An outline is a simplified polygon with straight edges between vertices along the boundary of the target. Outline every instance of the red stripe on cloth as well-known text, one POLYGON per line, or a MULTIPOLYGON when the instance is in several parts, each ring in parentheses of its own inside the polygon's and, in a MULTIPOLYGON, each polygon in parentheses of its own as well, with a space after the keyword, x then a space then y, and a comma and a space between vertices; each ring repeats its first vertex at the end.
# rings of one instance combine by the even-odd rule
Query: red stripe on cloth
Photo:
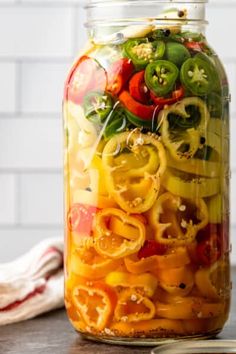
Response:
POLYGON ((53 253, 58 253, 63 259, 63 254, 60 250, 55 247, 51 246, 53 247, 49 247, 40 258, 41 259, 47 255, 53 253))
POLYGON ((0 312, 9 311, 14 309, 21 305, 23 303, 30 299, 39 294, 41 294, 45 291, 46 287, 46 284, 43 285, 37 288, 32 292, 28 294, 25 298, 19 301, 14 301, 16 302, 12 303, 1 309, 0 308, 0 312))

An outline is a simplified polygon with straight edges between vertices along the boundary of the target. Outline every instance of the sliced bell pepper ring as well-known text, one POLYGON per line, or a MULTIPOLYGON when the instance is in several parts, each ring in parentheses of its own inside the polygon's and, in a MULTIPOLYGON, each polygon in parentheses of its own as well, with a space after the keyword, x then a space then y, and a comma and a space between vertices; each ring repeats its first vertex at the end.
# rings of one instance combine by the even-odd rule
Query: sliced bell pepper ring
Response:
POLYGON ((138 274, 152 271, 157 268, 160 269, 168 269, 182 267, 190 263, 191 262, 188 253, 187 249, 184 247, 178 247, 170 253, 163 255, 154 255, 146 258, 142 258, 141 260, 134 259, 134 257, 127 257, 124 259, 125 265, 128 271, 133 274, 138 274))
POLYGON ((178 299, 175 303, 169 304, 157 302, 156 305, 156 314, 158 317, 177 320, 179 319, 182 320, 199 319, 214 318, 219 316, 224 313, 225 306, 224 303, 210 303, 203 298, 193 297, 183 297, 182 299, 178 299))
POLYGON ((204 198, 213 196, 219 193, 220 189, 220 182, 219 178, 212 178, 200 177, 193 175, 187 175, 186 172, 182 173, 174 169, 168 168, 165 173, 162 183, 166 190, 174 194, 184 198, 189 198, 191 195, 191 198, 204 198))
POLYGON ((83 234, 90 235, 92 231, 94 221, 94 217, 97 211, 97 208, 93 206, 84 204, 77 203, 73 205, 72 206, 69 211, 67 217, 67 222, 69 230, 83 234))
POLYGON ((166 165, 165 151, 162 144, 154 137, 133 131, 122 133, 111 138, 104 148, 102 157, 104 169, 106 173, 106 185, 110 194, 122 209, 130 213, 142 213, 150 209, 157 197, 160 187, 160 178, 164 173, 166 165), (133 162, 129 164, 125 162, 127 158, 133 162), (126 155, 128 150, 129 157, 126 155), (149 192, 147 195, 147 189, 149 192))
POLYGON ((180 86, 179 88, 175 90, 171 93, 171 97, 160 97, 156 96, 152 91, 151 94, 151 98, 153 102, 157 105, 162 106, 162 107, 166 105, 170 105, 182 99, 184 95, 184 91, 183 86, 180 86))
POLYGON ((71 271, 76 274, 80 276, 88 279, 95 280, 105 277, 110 271, 114 271, 121 264, 120 260, 109 259, 98 254, 93 247, 86 247, 85 241, 82 247, 76 249, 71 255, 71 271))
POLYGON ((106 284, 107 284, 112 287, 117 287, 130 288, 138 290, 144 295, 148 297, 152 297, 154 294, 157 287, 158 283, 157 279, 152 275, 148 273, 145 273, 137 275, 130 274, 125 272, 121 272, 115 271, 116 272, 111 272, 106 276, 105 280, 106 284))
POLYGON ((113 208, 109 208, 101 210, 97 213, 96 218, 96 222, 94 232, 94 246, 96 250, 100 255, 109 257, 114 259, 118 259, 133 253, 137 252, 142 246, 145 240, 145 225, 136 218, 128 215, 121 210, 113 208), (129 228, 129 233, 128 235, 124 233, 125 229, 118 230, 118 233, 114 233, 111 228, 109 224, 114 217, 118 219, 129 228))
POLYGON ((110 69, 109 67, 107 73, 108 81, 106 91, 110 92, 113 95, 118 95, 133 73, 135 69, 133 64, 131 60, 126 58, 122 58, 111 64, 110 69))
POLYGON ((81 315, 84 321, 88 327, 93 328, 98 331, 103 330, 107 325, 110 320, 117 302, 117 297, 115 291, 107 285, 101 282, 95 282, 90 286, 81 284, 75 287, 73 291, 73 301, 77 309, 81 315))
MULTIPOLYGON (((125 150, 124 146, 124 152, 116 157, 114 162, 116 166, 122 166, 122 173, 125 173, 129 177, 142 177, 146 173, 152 174, 156 172, 156 167, 159 163, 160 159, 156 153, 154 148, 151 144, 143 145, 141 151, 137 148, 137 151, 135 151, 135 146, 132 145, 125 150), (131 153, 132 147, 134 148, 134 153, 131 153), (132 166, 132 169, 129 167, 132 166)), ((129 143, 129 139, 127 142, 129 143)), ((138 139, 138 134, 137 137, 138 139)))
POLYGON ((179 71, 176 65, 168 61, 163 60, 159 60, 148 64, 148 65, 145 70, 145 82, 148 88, 158 96, 164 96, 171 92, 173 89, 179 74, 179 71))
POLYGON ((137 292, 132 289, 126 289, 120 293, 114 315, 115 320, 123 322, 138 322, 144 320, 151 320, 155 315, 155 307, 152 301, 146 297, 137 292))
POLYGON ((125 224, 121 219, 115 216, 112 216, 110 219, 109 223, 109 227, 111 231, 115 234, 120 235, 129 239, 136 238, 140 237, 139 236, 139 230, 133 226, 128 225, 130 224, 125 224))
POLYGON ((208 222, 208 212, 207 207, 203 199, 183 199, 170 193, 166 192, 159 197, 149 212, 149 220, 155 231, 155 238, 157 242, 167 245, 174 246, 179 246, 188 244, 194 241, 198 231, 205 227, 208 222), (192 210, 191 214, 189 214, 189 210, 192 210))
POLYGON ((149 122, 153 120, 155 111, 155 106, 153 105, 145 105, 137 101, 132 97, 128 91, 123 91, 119 96, 120 101, 127 111, 131 113, 136 116, 140 119, 149 121, 149 122))
POLYGON ((201 134, 206 131, 207 124, 210 118, 206 104, 198 97, 188 97, 163 110, 159 114, 158 119, 161 124, 161 134, 163 142, 169 151, 173 158, 179 161, 182 160, 187 160, 193 157, 194 155, 201 146, 201 134))
POLYGON ((156 276, 158 280, 159 286, 167 292, 173 295, 178 296, 187 296, 191 291, 194 285, 194 274, 191 269, 190 267, 185 266, 183 267, 168 269, 157 269, 152 272, 156 275, 156 276))
POLYGON ((183 326, 183 321, 179 320, 159 319, 152 319, 150 320, 142 321, 129 323, 118 321, 120 322, 113 322, 109 328, 116 333, 119 333, 119 336, 124 337, 129 337, 133 338, 135 334, 136 337, 141 336, 145 334, 149 337, 154 337, 155 339, 157 335, 163 336, 163 333, 169 333, 177 335, 186 335, 186 330, 183 326))
POLYGON ((94 91, 90 92, 84 97, 83 101, 83 105, 85 113, 86 118, 96 124, 100 124, 106 119, 108 115, 111 111, 113 106, 113 101, 112 97, 108 94, 101 92, 92 92, 94 91))
POLYGON ((214 85, 215 76, 214 76, 211 64, 199 57, 195 57, 189 59, 185 61, 181 68, 180 77, 181 81, 185 88, 195 95, 202 96, 206 95, 210 93, 214 85))
POLYGON ((148 104, 150 100, 150 92, 145 83, 144 76, 145 72, 143 69, 142 71, 135 73, 129 82, 129 92, 132 97, 137 101, 138 101, 144 104, 148 104))
POLYGON ((202 296, 214 300, 218 301, 225 298, 229 297, 230 291, 231 291, 230 286, 230 278, 229 274, 230 266, 228 261, 222 261, 215 262, 211 267, 205 268, 200 268, 195 274, 195 281, 196 285, 202 296))
POLYGON ((82 56, 74 65, 71 70, 66 81, 64 92, 64 101, 71 101, 76 104, 81 104, 85 95, 92 90, 99 90, 103 92, 105 90, 107 82, 107 76, 105 71, 96 60, 87 56, 82 56))
POLYGON ((193 158, 188 160, 182 161, 178 161, 176 160, 169 154, 167 158, 168 166, 174 169, 176 169, 185 172, 189 174, 193 174, 199 176, 210 177, 212 178, 219 177, 221 172, 220 163, 220 162, 209 161, 193 158))
POLYGON ((154 60, 160 59, 164 56, 165 50, 165 43, 162 41, 157 41, 149 42, 147 38, 142 38, 140 39, 136 38, 134 39, 130 39, 124 43, 124 52, 127 57, 131 59, 137 70, 138 70, 142 69, 146 67, 148 63, 154 60))

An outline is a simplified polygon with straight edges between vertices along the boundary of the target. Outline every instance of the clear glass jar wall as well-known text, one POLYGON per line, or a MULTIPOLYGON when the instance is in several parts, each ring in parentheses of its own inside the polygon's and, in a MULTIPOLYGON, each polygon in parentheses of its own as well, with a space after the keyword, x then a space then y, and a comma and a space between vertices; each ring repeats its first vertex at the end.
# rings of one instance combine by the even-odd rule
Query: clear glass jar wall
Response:
POLYGON ((65 234, 66 246, 65 269, 65 301, 69 318, 76 330, 89 338, 119 343, 154 344, 177 338, 211 337, 221 331, 228 317, 230 300, 229 233, 229 101, 228 84, 224 69, 218 57, 205 38, 204 1, 166 1, 162 0, 102 2, 98 0, 88 4, 88 27, 90 38, 85 48, 73 65, 66 82, 64 96, 65 160, 65 234))

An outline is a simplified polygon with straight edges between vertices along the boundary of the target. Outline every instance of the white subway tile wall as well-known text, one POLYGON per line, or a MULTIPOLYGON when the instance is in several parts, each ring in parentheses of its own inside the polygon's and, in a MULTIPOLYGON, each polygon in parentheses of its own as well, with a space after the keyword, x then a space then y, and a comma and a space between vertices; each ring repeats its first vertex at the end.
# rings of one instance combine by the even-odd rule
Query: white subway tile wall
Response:
MULTIPOLYGON (((0 189, 0 262, 10 260, 19 255, 40 240, 44 238, 63 234, 63 211, 62 150, 63 146, 62 137, 61 104, 63 88, 63 82, 70 64, 85 42, 86 34, 83 24, 85 20, 84 1, 78 0, 0 0, 0 189)), ((231 127, 233 136, 236 129, 236 48, 233 39, 236 29, 236 0, 211 0, 207 8, 207 17, 210 23, 207 31, 209 41, 223 60, 229 78, 232 97, 232 103, 231 107, 232 115, 231 127)), ((231 201, 233 255, 233 259, 236 263, 236 142, 232 141, 231 151, 232 177, 231 201)))

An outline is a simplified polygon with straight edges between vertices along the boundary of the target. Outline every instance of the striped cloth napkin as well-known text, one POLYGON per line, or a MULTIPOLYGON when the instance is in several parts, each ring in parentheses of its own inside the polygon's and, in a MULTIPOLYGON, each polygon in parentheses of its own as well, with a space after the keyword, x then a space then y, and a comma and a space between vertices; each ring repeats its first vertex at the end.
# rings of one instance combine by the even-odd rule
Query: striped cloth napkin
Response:
POLYGON ((0 325, 4 325, 29 319, 41 314, 57 308, 63 307, 64 303, 63 298, 63 241, 59 238, 46 239, 41 242, 24 255, 14 261, 0 265, 0 325))

